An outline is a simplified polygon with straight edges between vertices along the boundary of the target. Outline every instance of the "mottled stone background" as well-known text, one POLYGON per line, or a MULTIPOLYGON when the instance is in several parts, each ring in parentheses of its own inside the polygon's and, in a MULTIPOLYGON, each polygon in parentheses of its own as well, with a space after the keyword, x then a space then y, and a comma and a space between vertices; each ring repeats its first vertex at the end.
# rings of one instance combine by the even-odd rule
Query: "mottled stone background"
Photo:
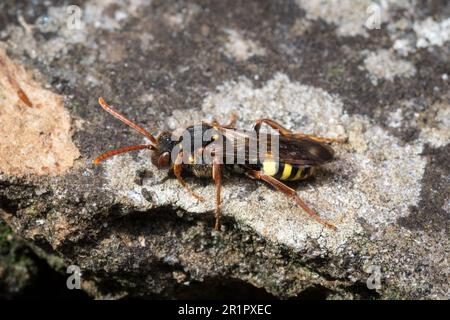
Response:
POLYGON ((450 143, 450 5, 448 1, 370 1, 366 0, 318 1, 175 1, 169 0, 5 1, 0 2, 0 297, 65 296, 69 298, 117 298, 128 297, 165 298, 295 298, 450 299, 450 143), (224 226, 222 232, 213 232, 214 188, 210 180, 187 179, 194 189, 209 200, 199 203, 184 192, 173 178, 151 165, 148 150, 119 156, 94 167, 91 159, 110 148, 143 143, 143 138, 103 111, 96 102, 101 95, 127 116, 155 133, 161 129, 176 130, 201 119, 226 121, 233 112, 239 116, 238 126, 249 130, 256 118, 270 117, 292 130, 347 139, 347 144, 334 145, 337 160, 323 168, 314 179, 293 185, 300 196, 325 218, 334 222, 339 229, 334 233, 311 220, 299 208, 266 185, 240 176, 227 177, 223 191, 224 226), (65 270, 68 265, 80 266, 83 291, 67 291, 65 270))

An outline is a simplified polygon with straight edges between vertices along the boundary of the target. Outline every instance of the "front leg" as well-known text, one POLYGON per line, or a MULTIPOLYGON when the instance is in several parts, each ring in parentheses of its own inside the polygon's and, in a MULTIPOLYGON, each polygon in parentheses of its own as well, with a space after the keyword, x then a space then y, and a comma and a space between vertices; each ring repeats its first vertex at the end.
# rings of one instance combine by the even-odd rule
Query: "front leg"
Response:
POLYGON ((196 193, 189 187, 184 179, 183 180, 182 173, 182 168, 183 152, 179 152, 175 161, 173 168, 174 174, 179 182, 185 189, 185 190, 198 200, 200 201, 204 201, 204 198, 200 195, 196 193))

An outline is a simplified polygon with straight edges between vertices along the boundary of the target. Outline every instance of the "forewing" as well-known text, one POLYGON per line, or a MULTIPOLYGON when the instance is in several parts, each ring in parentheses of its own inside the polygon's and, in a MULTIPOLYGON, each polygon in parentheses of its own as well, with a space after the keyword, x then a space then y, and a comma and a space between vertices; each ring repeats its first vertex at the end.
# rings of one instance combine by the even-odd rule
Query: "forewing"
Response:
POLYGON ((217 154, 222 152, 223 158, 234 159, 233 157, 240 157, 241 161, 245 158, 245 163, 260 163, 270 157, 272 158, 278 156, 280 162, 301 165, 319 165, 328 162, 332 160, 334 152, 328 145, 306 138, 295 138, 278 135, 274 136, 267 134, 265 138, 258 137, 254 131, 244 131, 222 128, 217 129, 223 137, 223 143, 212 143, 207 147, 212 150, 217 154), (259 155, 258 148, 258 138, 262 149, 259 155), (263 147, 265 142, 266 148, 263 147))
POLYGON ((331 161, 333 158, 334 152, 331 147, 326 144, 322 143, 306 138, 300 138, 302 139, 279 136, 279 156, 280 162, 302 165, 319 165, 331 161))

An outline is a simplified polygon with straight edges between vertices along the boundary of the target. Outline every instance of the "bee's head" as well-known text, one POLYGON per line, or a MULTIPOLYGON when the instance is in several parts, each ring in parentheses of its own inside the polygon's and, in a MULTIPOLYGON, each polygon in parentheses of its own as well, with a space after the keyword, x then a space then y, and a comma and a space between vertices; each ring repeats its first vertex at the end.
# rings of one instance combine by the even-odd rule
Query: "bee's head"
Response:
POLYGON ((172 158, 172 152, 175 146, 178 142, 173 140, 172 134, 167 131, 163 131, 157 136, 156 140, 156 144, 151 156, 151 160, 154 165, 160 169, 167 169, 171 167, 173 163, 172 158))

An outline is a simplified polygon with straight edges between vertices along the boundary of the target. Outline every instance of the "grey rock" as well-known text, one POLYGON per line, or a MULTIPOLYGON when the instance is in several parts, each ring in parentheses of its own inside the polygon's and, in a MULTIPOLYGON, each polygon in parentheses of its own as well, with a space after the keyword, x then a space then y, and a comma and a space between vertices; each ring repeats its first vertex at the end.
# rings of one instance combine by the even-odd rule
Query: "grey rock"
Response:
POLYGON ((49 7, 21 3, 18 11, 11 0, 1 4, 5 16, 0 21, 0 46, 7 51, 2 59, 0 103, 17 122, 0 113, 1 132, 10 133, 10 139, 0 141, 0 149, 6 156, 0 159, 0 216, 15 232, 43 250, 54 253, 67 265, 76 264, 82 269, 82 288, 97 298, 146 297, 223 297, 227 291, 284 298, 312 296, 333 299, 352 298, 449 299, 450 203, 449 95, 448 74, 450 70, 448 32, 449 6, 428 7, 404 5, 403 1, 382 8, 381 28, 370 30, 363 25, 368 0, 345 6, 337 13, 330 4, 321 9, 313 1, 239 2, 214 1, 200 6, 191 1, 84 1, 81 7, 66 11, 68 3, 59 0, 49 7), (199 203, 188 195, 167 172, 158 170, 151 164, 148 150, 117 156, 94 168, 91 161, 102 152, 117 147, 143 143, 143 138, 102 110, 96 102, 100 95, 127 116, 152 131, 179 129, 201 119, 225 123, 233 112, 239 116, 238 127, 249 129, 257 118, 272 118, 290 129, 325 136, 347 138, 348 143, 334 145, 337 160, 318 171, 316 178, 294 185, 299 195, 321 215, 338 226, 335 232, 323 228, 280 194, 265 185, 238 175, 225 180, 223 191, 224 226, 220 232, 213 231, 214 187, 211 180, 187 179, 194 189, 209 200, 199 203), (17 96, 18 85, 34 103, 31 108, 17 96), (23 70, 34 70, 34 80, 23 70), (16 83, 9 81, 8 74, 14 74, 16 83), (33 148, 26 145, 32 139, 33 148))

